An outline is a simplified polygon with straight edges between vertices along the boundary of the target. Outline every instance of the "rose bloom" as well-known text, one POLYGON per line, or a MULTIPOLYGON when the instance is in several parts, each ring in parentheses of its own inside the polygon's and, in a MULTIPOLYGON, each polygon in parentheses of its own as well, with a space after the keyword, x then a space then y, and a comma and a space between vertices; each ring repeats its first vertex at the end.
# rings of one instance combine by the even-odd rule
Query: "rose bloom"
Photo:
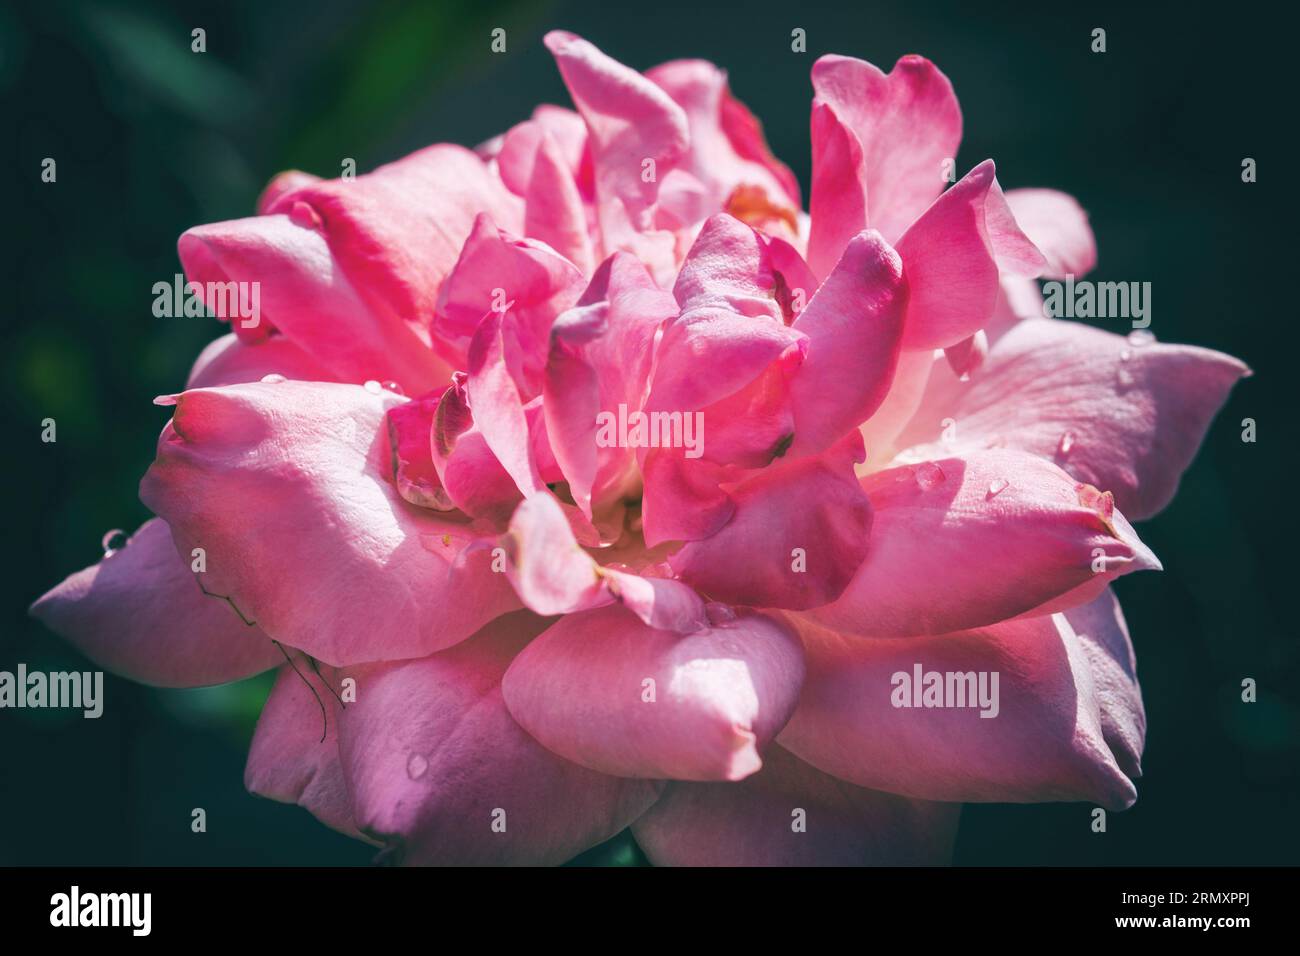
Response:
POLYGON ((640 75, 568 32, 545 37, 578 111, 548 105, 476 151, 438 144, 352 180, 283 173, 261 195, 256 216, 187 230, 178 251, 191 283, 260 283, 260 314, 202 352, 183 391, 156 400, 172 410, 140 492, 153 517, 123 547, 42 596, 33 612, 106 669, 156 686, 209 686, 280 668, 251 745, 245 783, 407 863, 558 864, 628 828, 655 864, 931 863, 949 859, 962 802, 1080 801, 1120 810, 1135 802, 1145 724, 1132 647, 1111 581, 1160 564, 1129 524, 1163 509, 1244 365, 1223 354, 1045 317, 1036 277, 1084 276, 1095 263, 1094 239, 1079 204, 1050 189, 1002 190, 987 160, 945 189, 963 124, 950 81, 927 59, 906 55, 888 74, 861 60, 829 55, 814 63, 810 203, 713 64, 677 60, 640 75))

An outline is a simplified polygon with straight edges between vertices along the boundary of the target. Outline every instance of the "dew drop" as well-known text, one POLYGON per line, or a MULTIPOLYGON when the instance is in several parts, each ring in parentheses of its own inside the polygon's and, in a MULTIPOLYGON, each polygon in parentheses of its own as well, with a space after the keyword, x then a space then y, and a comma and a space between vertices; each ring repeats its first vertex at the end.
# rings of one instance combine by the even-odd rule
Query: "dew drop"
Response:
POLYGON ((997 478, 990 482, 988 489, 988 497, 991 498, 996 496, 1009 486, 1009 482, 1003 478, 997 478))
POLYGON ((946 477, 940 466, 933 462, 924 462, 916 466, 913 474, 917 484, 924 492, 930 490, 944 481, 946 477))
POLYGON ((1153 333, 1146 329, 1134 329, 1127 336, 1127 341, 1135 347, 1142 347, 1156 342, 1156 337, 1153 333))
POLYGON ((1122 364, 1118 368, 1117 379, 1119 386, 1123 388, 1127 388, 1133 385, 1134 379, 1130 370, 1122 364))
POLYGON ((1121 362, 1127 362, 1131 360, 1133 354, 1131 350, 1126 348, 1121 351, 1119 357, 1121 362))
POLYGON ((278 373, 271 373, 262 377, 261 382, 269 384, 276 384, 285 382, 287 378, 283 375, 278 373))
POLYGON ((405 393, 402 387, 397 381, 388 380, 381 383, 381 389, 400 396, 404 396, 405 393))
POLYGON ((715 625, 725 624, 735 620, 737 616, 733 608, 729 605, 717 602, 711 602, 705 605, 706 616, 710 624, 715 625))
POLYGON ((1060 438, 1057 451, 1060 456, 1067 456, 1074 446, 1076 438, 1072 431, 1066 431, 1060 438))
POLYGON ((407 766, 408 776, 413 780, 418 780, 424 776, 428 769, 428 761, 422 754, 416 753, 411 753, 408 759, 407 766))
POLYGON ((129 537, 122 529, 113 529, 104 534, 101 540, 101 546, 103 551, 104 557, 110 556, 125 546, 129 537))
POLYGON ((379 381, 375 380, 368 380, 364 382, 363 387, 366 391, 372 394, 379 394, 383 392, 383 387, 379 381))

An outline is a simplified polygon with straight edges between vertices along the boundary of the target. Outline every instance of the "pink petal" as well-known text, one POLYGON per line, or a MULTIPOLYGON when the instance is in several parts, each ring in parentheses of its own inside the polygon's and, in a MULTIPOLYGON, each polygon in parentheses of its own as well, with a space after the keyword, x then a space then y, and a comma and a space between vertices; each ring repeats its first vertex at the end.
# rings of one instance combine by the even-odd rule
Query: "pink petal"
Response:
MULTIPOLYGON (((522 207, 476 155, 460 146, 439 143, 351 180, 325 180, 285 194, 266 211, 315 218, 338 263, 380 322, 386 325, 410 324, 423 334, 435 307, 439 286, 454 264, 477 216, 484 213, 503 228, 516 233, 522 230, 522 207)), ((408 385, 412 391, 424 390, 426 383, 408 385)))
POLYGON ((555 865, 617 834, 654 802, 662 786, 656 782, 621 780, 596 773, 559 758, 539 745, 513 721, 502 700, 501 678, 511 660, 546 623, 527 613, 501 618, 458 647, 417 660, 353 667, 341 673, 357 681, 357 700, 342 711, 338 747, 353 797, 358 827, 384 843, 393 859, 410 865, 555 865))
POLYGON ((654 387, 646 407, 651 410, 686 411, 701 409, 734 393, 755 380, 769 365, 779 360, 797 366, 806 348, 806 336, 786 326, 768 245, 750 227, 723 213, 707 221, 682 266, 673 294, 682 308, 682 315, 667 326, 660 346, 654 387))
POLYGON ((875 636, 927 635, 985 626, 1031 611, 1045 612, 1047 602, 1069 595, 1081 604, 1120 574, 1160 566, 1108 498, 1039 457, 1011 450, 987 450, 965 456, 892 468, 866 476, 862 483, 874 510, 870 550, 843 596, 833 604, 807 613, 820 624, 847 633, 875 636))
POLYGON ((647 625, 666 630, 689 632, 705 628, 704 604, 690 587, 680 582, 661 578, 647 578, 617 569, 601 567, 579 544, 559 503, 548 494, 538 495, 521 502, 501 543, 510 559, 504 571, 526 606, 541 615, 567 614, 619 602, 624 604, 647 625))
MULTIPOLYGON (((1113 492, 1118 506, 1130 518, 1142 520, 1160 511, 1173 497, 1181 474, 1191 463, 1212 421, 1234 384, 1250 371, 1236 358, 1193 346, 1137 343, 1075 322, 1040 319, 1020 322, 994 345, 984 368, 968 384, 937 374, 920 410, 899 441, 902 446, 938 442, 944 418, 955 421, 955 440, 942 447, 956 453, 998 444, 1031 452, 1053 461, 1079 480, 1113 492)), ((918 454, 934 453, 936 445, 918 449, 918 454)))
POLYGON ((156 517, 144 523, 123 547, 94 565, 73 574, 32 604, 31 613, 105 669, 143 683, 167 687, 194 687, 239 680, 273 667, 284 658, 262 629, 246 624, 224 599, 204 594, 200 584, 205 576, 191 573, 191 559, 178 553, 166 523, 156 517))
POLYGON ((318 674, 301 654, 295 662, 297 670, 285 663, 260 714, 249 751, 243 780, 248 791, 279 802, 300 805, 329 827, 356 839, 369 839, 356 828, 351 799, 340 763, 338 748, 338 724, 333 697, 341 688, 325 684, 326 675, 338 682, 333 669, 318 674))
POLYGON ((195 361, 186 384, 187 389, 259 381, 267 375, 282 375, 287 378, 311 381, 336 381, 335 376, 307 352, 282 335, 273 335, 263 341, 252 344, 241 343, 236 334, 230 333, 214 340, 206 346, 195 361))
POLYGON ((321 181, 321 177, 298 170, 287 170, 275 176, 262 191, 256 203, 256 210, 259 215, 265 215, 286 195, 321 181))
POLYGON ((518 606, 507 581, 489 570, 487 560, 456 561, 472 536, 470 528, 404 502, 385 475, 392 466, 384 413, 403 398, 354 386, 286 381, 278 384, 254 383, 189 391, 174 398, 174 417, 159 440, 158 457, 141 483, 141 498, 168 523, 183 554, 200 545, 206 552, 208 590, 224 595, 274 638, 329 664, 419 656, 460 641, 494 617, 518 606))
POLYGON ((386 421, 389 440, 392 482, 402 498, 415 505, 440 511, 454 510, 457 506, 444 489, 432 456, 431 435, 440 397, 435 394, 393 406, 386 411, 386 421))
MULTIPOLYGON (((589 42, 565 31, 551 31, 544 39, 587 126, 594 168, 598 216, 606 255, 620 249, 642 253, 643 260, 653 251, 639 241, 639 235, 653 231, 653 208, 659 196, 659 184, 683 157, 690 139, 686 114, 662 89, 642 75, 606 56, 589 42), (655 176, 643 176, 645 160, 655 161, 655 176)), ((661 248, 655 252, 655 265, 664 266, 663 255, 672 251, 661 248)))
POLYGON ((1064 193, 1049 189, 1018 189, 1008 191, 1005 198, 1021 228, 1048 261, 1043 276, 1050 278, 1064 278, 1067 273, 1079 278, 1091 271, 1097 260, 1095 240, 1086 213, 1074 198, 1064 193))
POLYGON ((602 412, 618 417, 620 405, 628 412, 639 412, 648 383, 655 336, 662 324, 678 312, 672 296, 660 290, 642 265, 626 253, 617 253, 601 265, 578 306, 560 316, 553 326, 543 391, 547 434, 574 500, 588 517, 615 498, 621 498, 635 480, 635 448, 597 445, 598 419, 602 412))
POLYGON ((540 371, 545 361, 550 325, 559 313, 574 304, 586 284, 578 268, 544 244, 528 239, 521 239, 498 228, 488 216, 479 217, 439 295, 433 328, 445 355, 457 368, 466 368, 473 337, 490 312, 504 317, 513 348, 520 350, 511 359, 516 363, 515 376, 530 399, 540 385, 540 371))
POLYGON ((961 137, 962 118, 950 81, 929 61, 915 54, 901 57, 888 75, 866 61, 829 54, 818 59, 811 72, 817 102, 829 104, 846 127, 855 135, 863 151, 871 227, 881 232, 892 244, 943 190, 943 161, 955 158, 961 137))
MULTIPOLYGON (((453 381, 438 400, 431 427, 430 442, 431 459, 441 487, 454 506, 469 515, 503 522, 507 520, 522 496, 514 480, 497 459, 474 420, 470 410, 464 373, 453 374, 453 381)), ((528 424, 525 410, 525 426, 530 433, 534 431, 528 424)))
POLYGON ((870 502, 854 474, 853 463, 861 458, 861 439, 856 432, 825 454, 767 468, 729 492, 736 508, 729 522, 712 536, 687 543, 668 560, 681 579, 717 601, 758 606, 805 609, 829 603, 840 596, 867 554, 872 515, 870 502))
POLYGON ((258 283, 260 310, 255 319, 231 318, 234 331, 246 342, 262 342, 274 328, 317 361, 334 377, 346 381, 395 380, 418 392, 445 378, 447 370, 415 328, 402 319, 370 309, 363 294, 337 258, 322 227, 313 220, 282 215, 267 215, 194 227, 181 236, 177 248, 190 283, 258 283))
POLYGON ((799 709, 781 735, 780 744, 823 771, 854 783, 921 799, 976 802, 1090 801, 1115 810, 1132 805, 1136 790, 1109 747, 1103 730, 1098 686, 1089 655, 1062 614, 992 625, 976 630, 898 640, 863 639, 826 630, 805 619, 796 623, 808 654, 809 674, 799 709), (950 675, 973 675, 976 701, 971 706, 970 678, 953 678, 952 697, 931 697, 931 706, 924 706, 925 674, 935 672, 946 685, 950 675), (981 675, 984 682, 984 701, 978 700, 981 675), (991 685, 997 674, 996 708, 991 685))
POLYGON ((679 60, 666 63, 647 71, 646 77, 662 88, 685 112, 689 127, 689 148, 682 165, 709 189, 716 208, 728 199, 738 187, 749 186, 761 191, 770 203, 788 208, 792 217, 800 208, 798 184, 790 170, 772 156, 757 121, 744 105, 733 97, 728 87, 726 74, 711 63, 701 60, 679 60))
POLYGON ((788 719, 797 699, 802 676, 801 651, 792 634, 769 618, 747 612, 688 635, 650 628, 625 609, 613 607, 564 616, 532 643, 513 662, 502 683, 506 703, 515 719, 548 749, 593 770, 620 776, 706 780, 739 780, 761 767, 760 752, 788 719))
POLYGON ((998 298, 1000 271, 1012 275, 1035 275, 1046 265, 1043 256, 1018 229, 995 178, 994 164, 987 159, 941 196, 907 230, 895 245, 903 260, 911 293, 904 344, 907 349, 940 348, 955 344, 982 328, 993 312, 998 298))
POLYGON ((1134 780, 1142 775, 1140 764, 1145 740, 1146 720, 1141 692, 1136 675, 1136 658, 1124 616, 1112 589, 1108 588, 1095 600, 1064 612, 1064 617, 1076 635, 1091 669, 1103 736, 1122 771, 1134 780))
POLYGON ((739 783, 670 782, 660 800, 632 825, 634 837, 651 862, 658 866, 794 866, 943 865, 951 860, 961 805, 920 801, 855 786, 822 773, 775 744, 766 751, 763 769, 739 783))
POLYGON ((588 229, 586 209, 572 170, 560 144, 537 121, 527 121, 516 126, 506 134, 499 160, 502 176, 508 187, 525 199, 524 235, 547 243, 586 274, 594 267, 592 244, 588 229))
POLYGON ((811 133, 813 164, 809 212, 808 263, 814 275, 820 278, 829 275, 851 239, 868 226, 867 172, 862 145, 852 130, 843 123, 831 105, 814 101, 811 116, 811 133))
POLYGON ((809 336, 808 354, 790 386, 796 428, 791 456, 820 452, 870 418, 888 395, 902 343, 907 294, 902 261, 875 231, 866 231, 853 238, 835 268, 793 324, 795 329, 809 336))

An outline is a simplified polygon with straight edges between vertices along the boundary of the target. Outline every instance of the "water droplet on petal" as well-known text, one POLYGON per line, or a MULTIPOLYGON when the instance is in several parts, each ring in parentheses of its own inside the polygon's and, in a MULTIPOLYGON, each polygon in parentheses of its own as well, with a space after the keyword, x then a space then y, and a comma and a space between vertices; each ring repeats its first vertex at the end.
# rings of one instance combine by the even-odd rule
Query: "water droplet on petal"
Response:
POLYGON ((1076 439, 1073 431, 1066 431, 1060 438, 1057 451, 1060 456, 1067 456, 1073 448, 1076 439))
POLYGON ((705 611, 710 624, 715 625, 724 624, 735 620, 737 616, 733 608, 729 605, 717 602, 711 602, 705 605, 705 611))
POLYGON ((1133 354, 1131 350, 1127 348, 1120 351, 1120 362, 1127 362, 1131 360, 1133 354))
POLYGON ((1118 370, 1117 377, 1117 382, 1121 388, 1127 388, 1133 385, 1134 381, 1133 375, 1128 368, 1121 364, 1118 370))
POLYGON ((1136 347, 1142 347, 1156 342, 1156 337, 1153 333, 1146 329, 1134 329, 1127 336, 1127 341, 1132 345, 1136 347))
POLYGON ((129 537, 122 529, 113 529, 104 534, 101 540, 101 546, 103 551, 104 557, 108 557, 125 546, 129 537))
POLYGON ((405 393, 402 387, 397 381, 388 380, 381 383, 381 388, 384 390, 403 397, 405 393))
POLYGON ((996 496, 1009 486, 1009 482, 1003 478, 997 478, 990 482, 988 489, 988 497, 991 498, 996 496))
POLYGON ((417 780, 423 777, 428 769, 428 760, 421 754, 417 753, 411 753, 408 759, 407 768, 408 777, 413 780, 417 780))
POLYGON ((261 382, 269 384, 276 384, 285 382, 287 378, 283 375, 278 373, 271 373, 262 377, 261 382))
POLYGON ((380 382, 376 380, 368 380, 363 383, 363 388, 372 394, 379 394, 384 390, 380 382))
POLYGON ((914 474, 917 485, 924 491, 930 490, 944 481, 946 476, 940 466, 933 462, 924 462, 916 466, 914 474))

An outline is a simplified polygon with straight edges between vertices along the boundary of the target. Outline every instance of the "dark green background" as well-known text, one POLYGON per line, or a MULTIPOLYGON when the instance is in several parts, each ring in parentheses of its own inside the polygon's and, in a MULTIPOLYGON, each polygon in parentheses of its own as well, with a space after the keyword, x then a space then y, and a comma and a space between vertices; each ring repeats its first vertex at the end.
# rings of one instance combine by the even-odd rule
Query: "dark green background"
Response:
MULTIPOLYGON (((1295 263, 1293 31, 1256 5, 1202 12, 1186 4, 1048 9, 965 3, 556 3, 552 4, 343 2, 241 3, 30 4, 0 7, 0 94, 3 98, 3 367, 6 414, 0 669, 87 667, 77 654, 25 616, 28 603, 68 573, 96 560, 103 531, 135 527, 147 516, 135 493, 167 414, 151 397, 178 388, 200 347, 225 329, 213 319, 154 319, 151 285, 178 272, 174 240, 188 225, 248 215, 264 181, 288 166, 334 177, 348 155, 364 170, 436 140, 474 144, 525 118, 536 101, 569 102, 539 36, 552 26, 573 29, 636 68, 683 56, 709 57, 729 70, 733 89, 763 119, 772 147, 808 184, 808 67, 823 51, 863 56, 887 69, 901 53, 922 52, 954 80, 966 120, 959 169, 994 156, 1003 186, 1049 185, 1074 193, 1090 211, 1101 251, 1097 279, 1152 281, 1155 334, 1241 355, 1257 372, 1234 393, 1168 512, 1139 529, 1167 567, 1118 584, 1135 640, 1150 726, 1138 805, 1093 835, 1086 805, 968 806, 958 844, 958 863, 1099 864, 1297 863, 1298 743, 1294 490, 1296 350, 1295 263), (508 54, 488 52, 492 27, 508 29, 508 54), (1259 680, 1259 703, 1239 703, 1244 676, 1259 680), (58 159, 58 184, 40 183, 40 160, 58 159), (1240 182, 1242 157, 1258 159, 1260 182, 1240 182), (1108 53, 1089 52, 1092 27, 1108 29, 1108 53), (790 52, 790 29, 807 29, 808 55, 790 52), (1242 444, 1239 421, 1257 418, 1259 442, 1242 444), (206 28, 208 53, 190 53, 190 29, 206 28), (57 419, 58 443, 40 442, 40 420, 57 419)), ((367 863, 372 851, 318 826, 305 811, 250 797, 242 788, 243 757, 269 679, 201 691, 156 691, 108 676, 104 717, 90 722, 71 712, 0 711, 0 864, 214 864, 367 863), (190 808, 208 809, 208 833, 190 833, 190 808)), ((641 857, 625 837, 588 854, 590 862, 632 863, 641 857)))

